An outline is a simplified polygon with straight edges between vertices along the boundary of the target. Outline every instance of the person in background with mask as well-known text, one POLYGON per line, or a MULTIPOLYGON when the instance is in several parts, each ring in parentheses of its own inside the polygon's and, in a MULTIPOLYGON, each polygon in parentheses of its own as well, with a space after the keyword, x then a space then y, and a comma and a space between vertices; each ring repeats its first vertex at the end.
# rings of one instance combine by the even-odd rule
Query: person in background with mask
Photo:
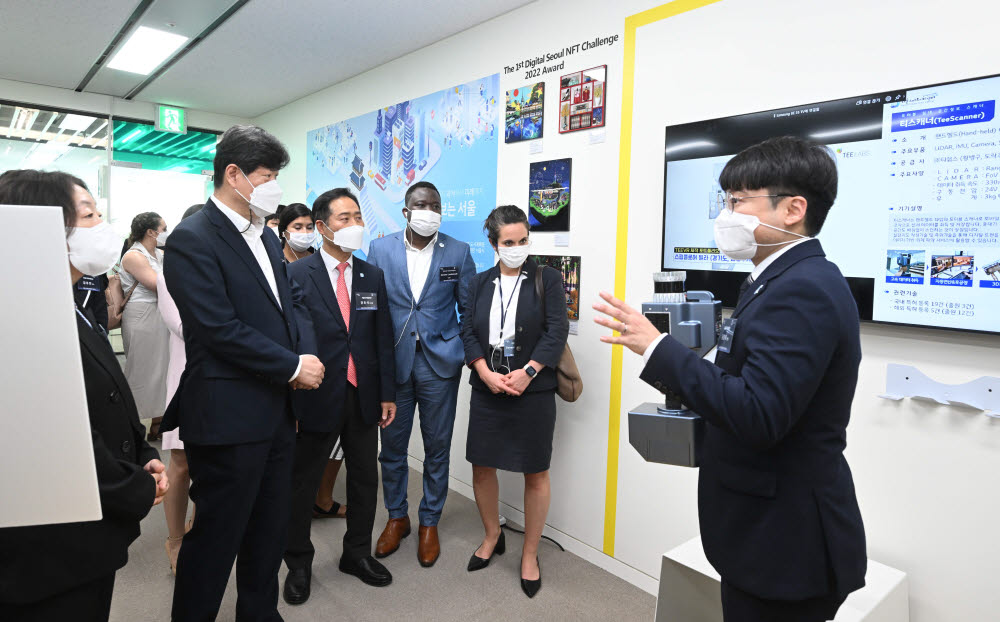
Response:
MULTIPOLYGON (((161 450, 170 451, 167 473, 173 485, 164 500, 164 511, 168 532, 165 548, 172 573, 176 575, 176 563, 184 534, 190 529, 191 523, 186 521, 188 505, 190 479, 186 455, 177 428, 162 434, 161 450)), ((186 358, 181 321, 175 304, 166 286, 164 278, 161 274, 157 281, 157 308, 170 334, 169 343, 169 361, 166 382, 166 400, 164 405, 165 409, 175 393, 185 366, 186 358)), ((202 209, 202 204, 196 204, 188 208, 182 215, 182 222, 202 209)))
POLYGON ((171 234, 165 255, 164 276, 182 322, 187 355, 186 367, 178 388, 164 416, 164 430, 180 427, 192 482, 190 494, 197 507, 193 527, 185 537, 178 557, 172 614, 174 620, 210 620, 216 618, 235 559, 237 594, 235 620, 277 620, 278 574, 287 531, 291 472, 295 439, 295 421, 291 396, 292 389, 307 390, 319 387, 324 374, 304 312, 293 298, 277 237, 266 231, 263 218, 274 212, 282 196, 276 178, 290 157, 278 139, 256 126, 233 126, 222 135, 214 160, 214 192, 201 211, 180 223, 171 234))
POLYGON ((122 319, 122 332, 124 351, 126 356, 125 375, 129 382, 138 407, 141 419, 151 419, 149 440, 155 440, 159 435, 159 427, 166 404, 166 378, 169 359, 169 332, 157 309, 157 282, 162 274, 163 247, 167 238, 166 225, 162 218, 154 212, 139 213, 132 221, 130 237, 125 241, 121 263, 121 284, 124 292, 132 292, 124 309, 122 319))
POLYGON ((271 229, 277 234, 279 225, 279 217, 281 212, 285 206, 283 205, 279 205, 277 211, 265 217, 264 221, 266 226, 271 229))
POLYGON ((721 597, 725 621, 812 622, 832 620, 849 593, 865 585, 867 556, 864 530, 851 472, 843 453, 861 356, 858 311, 847 282, 816 240, 837 194, 838 174, 834 157, 828 148, 794 136, 769 139, 739 152, 722 170, 719 182, 725 193, 714 225, 717 248, 734 260, 751 259, 753 266, 731 317, 724 320, 715 362, 705 361, 668 335, 662 335, 642 314, 605 292, 595 310, 607 315, 594 321, 621 334, 602 337, 603 342, 624 345, 645 359, 641 378, 659 390, 672 392, 708 422, 702 447, 698 499, 702 542, 707 558, 721 575, 721 597))
POLYGON ((371 242, 367 261, 385 271, 394 328, 397 416, 395 424, 381 431, 381 461, 384 500, 388 513, 388 521, 378 541, 375 556, 381 558, 392 554, 411 530, 407 504, 408 466, 407 454, 415 411, 419 404, 421 434, 424 448, 423 497, 419 511, 418 562, 425 567, 433 566, 440 553, 437 527, 447 495, 452 434, 464 353, 456 311, 461 315, 466 311, 461 286, 475 275, 475 266, 468 244, 438 231, 441 221, 441 197, 435 186, 428 182, 417 182, 406 191, 403 212, 408 224, 404 230, 371 242))
POLYGON ((292 203, 280 210, 277 233, 282 245, 284 262, 290 263, 301 259, 314 252, 314 245, 316 238, 311 211, 302 203, 292 203))
MULTIPOLYGON (((0 619, 23 622, 48 622, 52 620, 108 621, 116 572, 126 565, 129 545, 140 535, 140 522, 167 491, 169 482, 156 450, 146 443, 132 394, 104 331, 89 311, 77 306, 75 312, 98 486, 103 518, 95 521, 0 529, 0 619)), ((17 170, 0 174, 0 204, 62 206, 72 284, 76 283, 85 275, 103 275, 117 262, 120 239, 102 218, 84 182, 66 173, 17 170)), ((59 495, 57 489, 38 493, 59 495)), ((6 499, 5 503, 17 503, 17 499, 6 499)))
POLYGON ((485 532, 483 542, 468 561, 469 572, 486 568, 494 555, 505 553, 505 540, 499 521, 499 486, 496 469, 524 473, 525 537, 520 565, 520 585, 530 599, 541 589, 541 573, 537 555, 550 501, 549 471, 556 414, 555 395, 557 384, 555 369, 565 348, 568 332, 566 296, 560 273, 528 260, 530 248, 528 216, 517 206, 508 205, 494 208, 483 227, 500 260, 497 265, 472 277, 467 288, 467 310, 461 320, 466 364, 475 372, 470 375, 471 395, 466 459, 473 465, 473 488, 485 532), (536 290, 536 273, 542 269, 542 300, 536 290))
POLYGON ((284 559, 289 570, 282 593, 287 604, 298 605, 309 599, 314 551, 310 536, 314 495, 335 443, 340 436, 348 468, 346 485, 348 508, 340 570, 374 586, 387 586, 393 579, 388 570, 371 556, 378 487, 378 429, 388 427, 396 416, 392 324, 382 270, 351 254, 362 247, 364 231, 361 209, 354 195, 343 187, 322 193, 313 204, 313 217, 324 244, 320 252, 287 266, 294 290, 300 292, 312 322, 320 355, 329 372, 319 391, 295 394, 298 427, 292 483, 291 516, 284 559))

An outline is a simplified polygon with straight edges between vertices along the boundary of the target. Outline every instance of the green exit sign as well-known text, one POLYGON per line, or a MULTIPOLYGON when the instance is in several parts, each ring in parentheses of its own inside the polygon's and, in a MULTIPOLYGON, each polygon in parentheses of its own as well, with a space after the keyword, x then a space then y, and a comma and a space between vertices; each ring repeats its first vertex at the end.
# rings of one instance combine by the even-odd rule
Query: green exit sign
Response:
POLYGON ((186 113, 185 109, 169 106, 159 105, 155 128, 156 130, 183 134, 187 134, 186 113))

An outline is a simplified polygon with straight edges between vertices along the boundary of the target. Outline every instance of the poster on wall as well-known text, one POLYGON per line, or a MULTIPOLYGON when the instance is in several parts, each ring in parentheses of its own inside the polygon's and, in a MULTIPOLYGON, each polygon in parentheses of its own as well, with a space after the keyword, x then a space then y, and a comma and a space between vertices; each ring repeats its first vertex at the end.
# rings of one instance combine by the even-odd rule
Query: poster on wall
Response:
POLYGON ((529 164, 529 222, 532 230, 542 232, 568 232, 570 223, 571 195, 571 172, 572 158, 537 162, 529 164))
POLYGON ((307 132, 307 201, 309 205, 324 191, 338 187, 347 187, 358 196, 367 234, 360 254, 367 254, 369 241, 402 230, 406 222, 401 212, 406 190, 413 184, 423 180, 433 183, 441 193, 442 211, 441 231, 470 244, 477 270, 483 270, 495 264, 493 250, 482 235, 482 221, 496 204, 497 165, 499 141, 499 73, 414 99, 391 105, 307 132))
POLYGON ((560 97, 559 132, 564 133, 604 126, 606 117, 606 65, 600 66, 562 76, 560 82, 560 97))
POLYGON ((506 91, 505 142, 511 143, 542 138, 543 134, 544 82, 506 91))
POLYGON ((581 256, 562 256, 536 255, 531 257, 537 264, 548 266, 557 270, 561 273, 566 294, 567 308, 567 313, 569 321, 569 334, 578 334, 580 314, 580 298, 579 294, 581 267, 581 256))

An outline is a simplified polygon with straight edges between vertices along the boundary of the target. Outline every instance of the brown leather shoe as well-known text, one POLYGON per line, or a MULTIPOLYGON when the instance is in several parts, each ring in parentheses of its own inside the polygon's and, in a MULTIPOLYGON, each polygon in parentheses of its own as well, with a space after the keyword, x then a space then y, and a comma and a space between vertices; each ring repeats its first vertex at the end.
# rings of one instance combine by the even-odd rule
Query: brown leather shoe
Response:
POLYGON ((388 556, 395 552, 400 547, 400 541, 411 533, 411 529, 409 516, 398 519, 389 519, 382 533, 377 542, 375 554, 375 558, 383 558, 388 556))
POLYGON ((440 554, 440 547, 437 526, 419 526, 418 560, 422 567, 432 567, 437 560, 440 554))

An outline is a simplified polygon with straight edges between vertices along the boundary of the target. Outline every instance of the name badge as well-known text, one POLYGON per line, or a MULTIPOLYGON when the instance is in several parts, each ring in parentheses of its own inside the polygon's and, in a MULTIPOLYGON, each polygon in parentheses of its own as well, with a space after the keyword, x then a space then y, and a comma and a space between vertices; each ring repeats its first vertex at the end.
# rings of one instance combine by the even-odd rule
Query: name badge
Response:
POLYGON ((442 282, 454 282, 459 280, 459 270, 457 266, 449 266, 447 267, 441 267, 439 271, 439 280, 442 282))
POLYGON ((79 290, 98 292, 101 290, 96 277, 90 276, 83 276, 78 282, 77 286, 79 290))
POLYGON ((378 309, 377 298, 377 294, 374 292, 355 292, 355 309, 359 311, 374 311, 378 309))
POLYGON ((723 320, 718 343, 718 352, 730 353, 738 320, 737 318, 728 318, 723 320))
POLYGON ((504 353, 504 357, 514 357, 515 353, 515 344, 513 338, 509 338, 503 341, 503 345, 504 353))

